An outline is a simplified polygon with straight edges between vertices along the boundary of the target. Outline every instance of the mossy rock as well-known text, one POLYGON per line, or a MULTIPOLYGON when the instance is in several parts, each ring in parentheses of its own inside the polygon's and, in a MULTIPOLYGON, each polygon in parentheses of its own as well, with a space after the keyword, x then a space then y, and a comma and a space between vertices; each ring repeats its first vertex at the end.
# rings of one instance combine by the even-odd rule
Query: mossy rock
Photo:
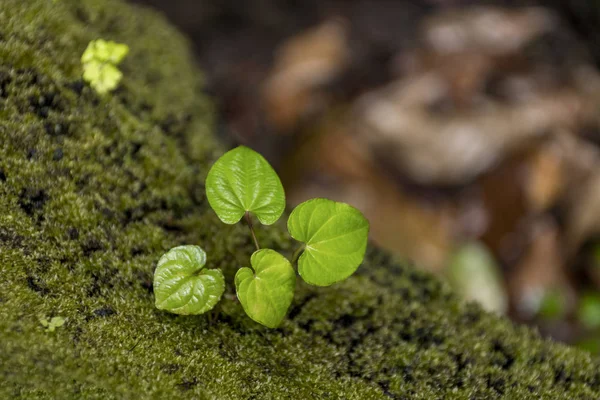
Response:
MULTIPOLYGON (((222 225, 207 204, 203 184, 208 167, 222 151, 211 135, 211 109, 201 91, 201 77, 193 65, 186 42, 156 14, 111 0, 3 0, 0 12, 0 376, 0 399, 123 399, 128 398, 239 399, 600 399, 600 364, 585 353, 541 339, 535 332, 484 312, 474 305, 461 303, 447 287, 431 276, 395 262, 377 250, 370 250, 366 261, 355 276, 330 288, 316 288, 300 283, 289 316, 279 329, 269 330, 250 321, 235 298, 231 283, 237 267, 247 265, 253 246, 245 227, 222 225), (153 270, 160 255, 172 246, 199 243, 209 254, 209 264, 223 268, 230 285, 218 311, 211 316, 181 317, 156 310, 152 290, 153 270), (128 44, 131 52, 120 66, 125 76, 119 88, 108 96, 99 96, 81 80, 80 56, 90 40, 100 37, 128 44), (63 317, 67 322, 51 332, 42 326, 40 318, 63 317)), ((293 250, 283 224, 259 230, 260 241, 291 256, 293 250)))

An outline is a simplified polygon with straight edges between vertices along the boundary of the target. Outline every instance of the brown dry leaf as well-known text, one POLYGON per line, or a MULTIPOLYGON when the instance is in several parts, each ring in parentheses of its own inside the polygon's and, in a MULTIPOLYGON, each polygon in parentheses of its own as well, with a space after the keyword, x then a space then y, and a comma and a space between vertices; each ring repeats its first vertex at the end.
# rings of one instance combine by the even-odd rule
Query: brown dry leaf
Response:
POLYGON ((303 115, 323 106, 327 99, 324 91, 320 90, 339 75, 348 64, 349 54, 346 25, 338 19, 329 20, 310 30, 292 38, 284 43, 277 52, 274 69, 264 84, 263 97, 265 112, 268 121, 281 133, 289 132, 303 115))
POLYGON ((591 175, 583 185, 576 190, 576 200, 573 201, 569 210, 566 232, 566 247, 571 255, 591 236, 600 234, 600 161, 597 165, 595 173, 591 175))
POLYGON ((513 302, 512 307, 521 319, 530 319, 536 314, 546 293, 551 290, 559 290, 566 295, 567 299, 574 300, 574 292, 565 274, 564 265, 565 260, 561 250, 561 240, 559 231, 555 222, 550 217, 535 221, 532 227, 533 231, 532 239, 524 256, 507 276, 510 297, 513 302))
POLYGON ((564 154, 556 140, 549 140, 536 149, 528 158, 527 163, 527 172, 526 181, 524 187, 529 205, 529 207, 534 213, 538 213, 548 209, 554 205, 562 194, 565 188, 566 172, 566 162, 564 154))
POLYGON ((565 187, 564 192, 560 200, 562 207, 565 211, 565 218, 564 249, 569 257, 574 256, 580 247, 592 236, 600 233, 600 149, 584 139, 576 136, 570 131, 562 131, 553 138, 554 144, 560 153, 564 163, 565 187))
POLYGON ((519 258, 524 248, 524 244, 527 240, 523 222, 527 215, 527 204, 525 196, 524 179, 524 155, 511 157, 480 178, 477 183, 480 188, 483 206, 487 213, 487 226, 481 238, 502 262, 510 264, 519 258))
POLYGON ((600 102, 600 97, 589 90, 590 82, 600 86, 598 73, 591 69, 583 56, 573 55, 577 63, 565 70, 550 64, 547 47, 540 50, 547 58, 528 55, 525 47, 545 33, 558 34, 558 26, 550 12, 541 8, 529 8, 514 10, 490 7, 475 7, 436 14, 424 21, 422 33, 425 46, 403 57, 410 61, 404 78, 369 93, 358 99, 351 115, 353 132, 384 164, 394 166, 397 173, 425 185, 461 185, 469 182, 504 159, 557 130, 578 127, 597 119, 595 110, 600 102))
POLYGON ((488 169, 511 152, 543 137, 554 128, 574 125, 580 117, 582 99, 575 93, 569 90, 556 91, 536 98, 526 103, 513 106, 500 104, 489 104, 483 110, 458 112, 447 115, 431 112, 431 107, 443 101, 449 89, 448 84, 440 77, 430 73, 411 80, 394 83, 383 89, 377 90, 360 99, 352 116, 355 122, 349 124, 357 138, 390 165, 395 165, 397 171, 420 183, 449 185, 466 183, 488 169))
POLYGON ((496 7, 473 7, 461 10, 454 10, 443 13, 436 14, 424 21, 422 35, 427 46, 440 53, 449 53, 464 52, 465 50, 481 52, 487 54, 503 54, 516 51, 537 36, 552 29, 555 25, 554 17, 548 10, 536 7, 524 8, 512 10, 496 7))

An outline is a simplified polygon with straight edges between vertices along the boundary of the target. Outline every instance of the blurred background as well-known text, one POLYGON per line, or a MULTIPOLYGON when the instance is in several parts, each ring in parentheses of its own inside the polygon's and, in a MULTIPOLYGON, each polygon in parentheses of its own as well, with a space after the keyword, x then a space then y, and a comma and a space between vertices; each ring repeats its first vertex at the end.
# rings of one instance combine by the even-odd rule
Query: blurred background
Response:
POLYGON ((600 58, 600 0, 495 1, 435 0, 251 0, 247 1, 135 0, 160 10, 190 37, 217 109, 219 133, 228 145, 245 144, 263 153, 281 174, 291 206, 312 197, 326 197, 349 203, 362 210, 371 222, 372 240, 401 258, 446 279, 463 297, 480 302, 485 308, 538 328, 545 335, 598 353, 600 349, 600 58))

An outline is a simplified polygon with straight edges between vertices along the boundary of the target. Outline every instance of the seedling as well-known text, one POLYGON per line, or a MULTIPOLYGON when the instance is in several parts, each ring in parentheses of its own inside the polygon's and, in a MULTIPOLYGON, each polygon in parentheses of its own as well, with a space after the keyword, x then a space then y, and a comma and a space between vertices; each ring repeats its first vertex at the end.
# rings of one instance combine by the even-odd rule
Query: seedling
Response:
MULTIPOLYGON (((319 286, 328 286, 345 279, 352 275, 363 261, 367 243, 369 224, 361 212, 347 204, 321 198, 308 200, 293 210, 288 221, 288 230, 293 238, 303 243, 295 252, 291 262, 273 249, 261 249, 254 231, 252 220, 254 214, 263 225, 271 225, 281 217, 285 208, 285 193, 279 177, 267 161, 258 153, 244 146, 240 146, 228 152, 215 162, 208 174, 206 181, 206 192, 209 203, 221 221, 227 224, 234 224, 245 218, 257 250, 250 256, 250 267, 244 267, 238 270, 235 277, 235 285, 238 298, 247 315, 255 321, 270 328, 278 327, 285 316, 294 296, 296 273, 292 265, 297 263, 299 275, 309 284, 319 286)), ((174 248, 160 258, 155 272, 154 287, 157 308, 180 314, 202 314, 212 309, 219 301, 224 291, 224 277, 219 269, 205 269, 206 253, 199 246, 187 245, 174 248)))
POLYGON ((81 57, 81 61, 83 65, 83 77, 97 93, 103 95, 115 89, 122 78, 122 73, 117 67, 130 50, 127 45, 99 39, 91 41, 81 57))
POLYGON ((61 317, 57 316, 58 317, 52 317, 48 322, 48 319, 44 317, 40 317, 39 320, 42 326, 46 328, 46 332, 54 332, 56 328, 61 326, 65 324, 65 319, 61 317))

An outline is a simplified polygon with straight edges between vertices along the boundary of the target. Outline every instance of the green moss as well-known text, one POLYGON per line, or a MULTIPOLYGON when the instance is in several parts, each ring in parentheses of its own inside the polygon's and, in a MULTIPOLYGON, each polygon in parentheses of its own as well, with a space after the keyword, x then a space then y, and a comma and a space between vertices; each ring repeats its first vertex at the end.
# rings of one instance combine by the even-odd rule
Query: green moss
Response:
MULTIPOLYGON (((462 305, 446 286, 409 266, 399 265, 373 249, 357 275, 330 288, 315 288, 299 283, 289 319, 277 330, 264 329, 247 318, 229 286, 215 323, 209 324, 206 317, 180 317, 155 310, 151 286, 153 269, 160 255, 169 248, 184 243, 201 244, 210 256, 208 262, 222 267, 230 284, 237 267, 247 264, 253 243, 243 227, 222 225, 207 205, 202 184, 209 165, 221 151, 210 135, 210 109, 200 90, 200 81, 183 39, 155 14, 108 0, 4 0, 0 12, 0 264, 0 398, 58 398, 359 399, 596 399, 600 397, 600 364, 584 352, 542 340, 536 333, 481 311, 476 305, 462 305), (125 77, 114 94, 100 97, 81 81, 80 55, 90 41, 98 37, 128 44, 131 52, 121 65, 125 77), (66 324, 47 333, 39 317, 65 317, 66 324)), ((282 248, 290 256, 292 249, 283 225, 259 232, 261 242, 282 248)))

